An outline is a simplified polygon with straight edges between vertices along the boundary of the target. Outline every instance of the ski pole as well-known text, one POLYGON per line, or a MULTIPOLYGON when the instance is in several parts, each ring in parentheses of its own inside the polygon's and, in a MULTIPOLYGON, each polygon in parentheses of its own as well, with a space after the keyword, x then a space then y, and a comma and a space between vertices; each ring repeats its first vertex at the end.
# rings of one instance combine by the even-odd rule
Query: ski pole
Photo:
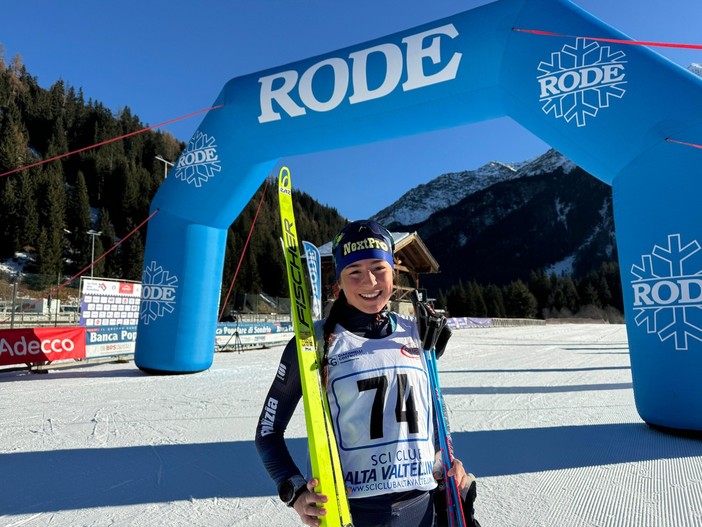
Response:
POLYGON ((438 339, 447 322, 445 318, 438 315, 420 301, 418 292, 415 290, 412 295, 412 300, 417 318, 422 317, 424 321, 424 328, 425 334, 421 336, 424 355, 426 359, 435 417, 445 483, 447 515, 450 527, 466 527, 466 523, 462 505, 460 490, 454 476, 448 476, 448 472, 454 464, 453 447, 444 407, 439 380, 435 346, 438 339))

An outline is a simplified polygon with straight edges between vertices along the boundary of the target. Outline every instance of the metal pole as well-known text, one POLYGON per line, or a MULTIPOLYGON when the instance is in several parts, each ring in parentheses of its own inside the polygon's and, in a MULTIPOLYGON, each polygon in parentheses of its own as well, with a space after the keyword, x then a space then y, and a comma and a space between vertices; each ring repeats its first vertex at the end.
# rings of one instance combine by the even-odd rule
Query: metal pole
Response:
MULTIPOLYGON (((54 309, 55 307, 54 320, 54 326, 57 327, 58 325, 58 316, 60 309, 60 303, 59 296, 61 281, 61 274, 59 271, 57 281, 57 289, 54 309)), ((51 317, 51 313, 49 313, 49 317, 51 317)))
POLYGON ((94 255, 95 251, 95 237, 101 235, 103 231, 96 231, 92 229, 86 232, 92 237, 91 256, 91 262, 90 277, 93 278, 94 274, 94 263, 95 259, 94 255))
POLYGON ((15 308, 17 293, 17 282, 19 278, 19 272, 15 277, 15 279, 13 283, 13 290, 12 307, 10 325, 10 329, 14 329, 15 312, 15 308))
POLYGON ((164 163, 164 181, 167 177, 168 171, 168 167, 170 166, 174 166, 174 163, 169 161, 165 159, 161 156, 156 154, 155 158, 160 161, 164 163))

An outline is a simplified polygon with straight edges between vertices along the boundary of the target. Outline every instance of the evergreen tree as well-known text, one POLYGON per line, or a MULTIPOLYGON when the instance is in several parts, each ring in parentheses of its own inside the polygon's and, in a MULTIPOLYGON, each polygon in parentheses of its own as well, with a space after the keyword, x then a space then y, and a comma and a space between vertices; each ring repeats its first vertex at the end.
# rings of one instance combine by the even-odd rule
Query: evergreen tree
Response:
POLYGON ((44 289, 54 284, 60 271, 57 268, 57 256, 47 228, 41 228, 38 238, 36 242, 34 270, 36 275, 31 283, 32 288, 38 290, 44 289))
POLYGON ((0 101, 5 101, 5 97, 7 96, 7 92, 3 89, 6 85, 4 77, 5 77, 7 65, 4 55, 6 50, 3 44, 0 41, 0 101))
POLYGON ((573 313, 577 312, 580 306, 580 299, 578 294, 577 289, 572 278, 568 276, 561 278, 562 287, 564 294, 565 302, 565 306, 573 313))
POLYGON ((19 182, 17 195, 18 209, 18 243, 21 250, 27 247, 36 247, 39 231, 39 214, 37 206, 37 199, 34 181, 34 176, 36 176, 36 171, 33 169, 23 172, 17 176, 17 181, 19 182))
POLYGON ((560 312, 565 309, 567 309, 567 304, 562 281, 553 272, 550 277, 551 287, 551 292, 549 298, 548 304, 551 310, 555 312, 560 312))
POLYGON ((526 284, 520 280, 516 280, 507 285, 504 290, 504 299, 506 315, 513 318, 535 318, 537 314, 537 309, 538 305, 535 297, 529 290, 526 284))
POLYGON ((65 191, 61 180, 58 174, 51 174, 46 184, 43 204, 43 214, 39 215, 44 217, 41 223, 41 228, 46 237, 46 244, 44 248, 43 260, 46 271, 54 275, 62 272, 63 268, 63 257, 64 239, 65 233, 64 229, 65 199, 65 191))
POLYGON ((262 292, 261 279, 257 265, 255 256, 251 251, 246 251, 244 257, 239 275, 237 279, 237 288, 256 294, 262 292))
POLYGON ((436 306, 441 309, 447 310, 448 312, 447 305, 447 297, 445 293, 441 290, 438 291, 437 297, 436 306))
MULTIPOLYGON (((94 254, 96 260, 103 254, 114 246, 116 242, 116 235, 108 210, 103 208, 100 212, 98 223, 98 232, 102 232, 100 236, 96 236, 95 241, 95 250, 94 254)), ((121 267, 117 253, 113 251, 103 259, 96 263, 93 271, 95 276, 119 278, 122 275, 120 271, 121 267)))
POLYGON ((92 229, 91 222, 90 207, 87 187, 83 173, 79 171, 76 177, 76 183, 70 190, 68 198, 66 213, 66 223, 69 233, 67 237, 72 249, 72 258, 75 263, 76 270, 80 270, 90 262, 91 252, 91 243, 90 236, 86 234, 92 229))
MULTIPOLYGON (((229 294, 228 305, 233 305, 236 284, 232 284, 238 261, 234 257, 240 253, 241 249, 238 244, 238 237, 230 227, 228 233, 225 254, 222 283, 222 287, 220 292, 219 309, 221 311, 223 304, 227 298, 227 294, 229 294)), ((224 314, 228 314, 228 307, 224 314)))
POLYGON ((484 290, 484 298, 486 305, 486 310, 487 316, 498 318, 502 318, 506 317, 506 314, 502 290, 494 284, 488 284, 484 290))
POLYGON ((601 269, 602 276, 608 287, 611 297, 610 305, 621 312, 624 312, 622 287, 618 262, 614 261, 615 262, 603 263, 601 269))
POLYGON ((465 285, 461 294, 462 306, 462 311, 464 314, 464 316, 477 316, 477 304, 475 296, 473 287, 470 281, 466 287, 465 285))
MULTIPOLYGON (((121 269, 123 278, 130 280, 141 280, 142 275, 144 250, 142 237, 140 231, 136 230, 120 247, 120 251, 122 263, 121 269)), ((127 225, 130 233, 134 229, 135 225, 133 226, 131 220, 128 220, 127 225)))
POLYGON ((598 274, 598 278, 596 288, 597 294, 600 300, 602 307, 609 306, 613 305, 613 296, 610 289, 607 279, 602 270, 598 274))
POLYGON ((447 295, 447 308, 452 316, 468 316, 467 310, 466 291, 462 281, 459 280, 459 283, 450 289, 447 295))
POLYGON ((473 298, 474 312, 473 316, 478 317, 487 317, 487 308, 483 294, 483 291, 481 287, 475 280, 470 283, 471 294, 473 298))
POLYGON ((50 88, 49 92, 50 100, 49 104, 50 106, 49 114, 53 120, 60 118, 63 120, 65 116, 66 100, 67 99, 65 83, 63 80, 59 79, 50 88))
POLYGON ((95 261, 91 269, 85 273, 85 276, 90 275, 96 277, 121 278, 119 262, 113 264, 108 267, 108 263, 116 261, 117 253, 113 252, 105 258, 99 259, 106 251, 104 241, 106 238, 103 232, 103 236, 90 236, 91 250, 91 258, 94 254, 94 260, 89 258, 88 265, 95 261))
POLYGON ((21 167, 26 165, 29 158, 29 154, 28 139, 26 130, 22 124, 19 109, 13 104, 2 109, 0 121, 0 173, 4 173, 21 167))
MULTIPOLYGON (((63 167, 59 161, 55 161, 41 167, 38 177, 39 184, 38 188, 40 201, 39 217, 40 225, 46 236, 46 241, 42 257, 44 269, 54 276, 62 272, 64 256, 63 251, 64 247, 66 196, 64 184, 63 167)), ((62 119, 59 118, 55 124, 55 128, 47 154, 51 158, 67 149, 67 144, 63 127, 62 119)))
POLYGON ((529 289, 536 298, 538 307, 538 313, 543 313, 544 309, 548 307, 550 294, 551 294, 551 282, 543 269, 536 272, 534 270, 530 273, 528 285, 529 289))
POLYGON ((583 306, 591 305, 592 306, 602 307, 596 289, 590 281, 584 281, 581 289, 580 296, 583 306))
POLYGON ((5 258, 14 256, 14 253, 20 249, 18 236, 19 218, 19 205, 17 193, 16 194, 14 180, 9 178, 4 178, 0 183, 0 257, 5 258))
POLYGON ((552 288, 549 300, 549 305, 552 316, 568 317, 574 314, 579 310, 580 304, 580 300, 577 289, 573 281, 570 277, 556 277, 554 273, 551 277, 552 288))

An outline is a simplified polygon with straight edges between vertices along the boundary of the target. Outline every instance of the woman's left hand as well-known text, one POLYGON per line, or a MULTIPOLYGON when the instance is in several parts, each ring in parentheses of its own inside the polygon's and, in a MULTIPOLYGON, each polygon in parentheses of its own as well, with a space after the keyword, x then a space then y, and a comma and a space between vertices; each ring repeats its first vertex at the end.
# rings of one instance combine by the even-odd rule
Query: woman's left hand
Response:
POLYGON ((454 458, 451 469, 447 472, 448 476, 453 476, 458 486, 463 504, 463 510, 468 527, 481 527, 475 518, 474 503, 477 497, 477 484, 475 476, 471 473, 466 473, 461 461, 454 458))
POLYGON ((448 470, 447 476, 454 478, 458 486, 461 491, 468 488, 475 479, 473 475, 466 472, 464 468, 463 463, 459 459, 455 458, 453 460, 452 467, 448 470))

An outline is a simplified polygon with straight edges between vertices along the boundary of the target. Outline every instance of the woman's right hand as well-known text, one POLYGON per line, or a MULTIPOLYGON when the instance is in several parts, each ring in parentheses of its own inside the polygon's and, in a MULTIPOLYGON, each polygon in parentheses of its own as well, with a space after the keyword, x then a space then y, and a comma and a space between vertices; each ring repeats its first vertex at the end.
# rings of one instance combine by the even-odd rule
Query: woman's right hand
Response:
POLYGON ((307 490, 298 497, 293 504, 293 507, 300 517, 304 524, 313 527, 319 527, 322 521, 317 517, 326 515, 327 511, 324 507, 317 507, 317 504, 323 504, 328 501, 328 497, 323 494, 318 494, 314 492, 314 488, 318 485, 317 479, 312 479, 307 484, 307 490))

